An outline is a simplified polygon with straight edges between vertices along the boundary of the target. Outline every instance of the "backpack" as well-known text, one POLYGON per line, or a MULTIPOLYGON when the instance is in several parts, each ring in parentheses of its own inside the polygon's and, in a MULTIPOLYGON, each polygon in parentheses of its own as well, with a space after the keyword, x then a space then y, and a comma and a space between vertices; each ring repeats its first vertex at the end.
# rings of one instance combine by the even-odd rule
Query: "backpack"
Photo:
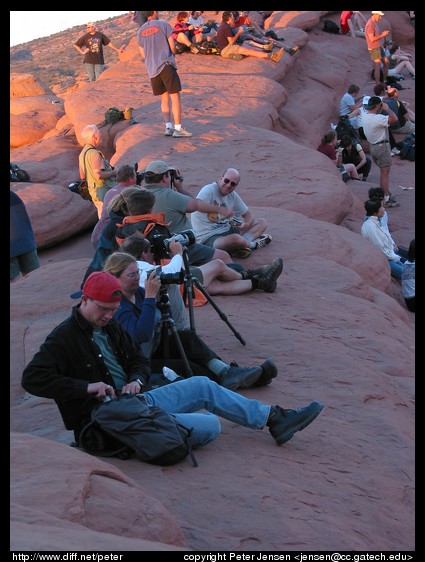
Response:
POLYGON ((127 459, 134 455, 140 461, 162 466, 169 466, 175 464, 190 455, 194 467, 198 466, 192 451, 189 440, 192 430, 187 428, 176 421, 175 417, 156 406, 149 406, 142 395, 123 394, 118 397, 101 403, 91 411, 91 420, 85 425, 80 434, 79 444, 87 453, 99 456, 118 457, 122 459, 127 459))
POLYGON ((405 159, 411 161, 415 161, 415 133, 408 133, 400 145, 400 152, 399 157, 403 160, 405 159))
POLYGON ((326 19, 323 23, 323 31, 327 32, 328 33, 338 34, 340 30, 339 26, 334 22, 331 20, 326 19))
MULTIPOLYGON (((154 256, 159 257, 157 253, 164 254, 164 252, 157 252, 162 246, 161 242, 165 239, 173 237, 165 223, 165 212, 159 212, 161 213, 143 215, 129 216, 124 217, 122 223, 117 225, 118 227, 115 234, 115 243, 116 247, 113 249, 118 249, 125 238, 137 231, 141 232, 152 245, 154 256)), ((169 256, 161 255, 161 258, 169 256)))
POLYGON ((10 181, 13 182, 29 182, 30 180, 30 176, 29 176, 28 172, 20 168, 17 164, 10 162, 10 181))
POLYGON ((338 123, 335 129, 337 136, 337 140, 341 140, 343 136, 347 135, 354 140, 356 144, 360 142, 358 134, 353 126, 349 122, 348 118, 345 114, 344 116, 340 116, 338 123))
POLYGON ((119 121, 124 119, 124 112, 115 107, 110 107, 105 113, 105 124, 109 124, 112 125, 118 122, 119 121))
POLYGON ((218 44, 212 41, 205 40, 198 44, 196 46, 201 54, 209 55, 213 54, 216 55, 220 55, 220 49, 218 46, 218 44))

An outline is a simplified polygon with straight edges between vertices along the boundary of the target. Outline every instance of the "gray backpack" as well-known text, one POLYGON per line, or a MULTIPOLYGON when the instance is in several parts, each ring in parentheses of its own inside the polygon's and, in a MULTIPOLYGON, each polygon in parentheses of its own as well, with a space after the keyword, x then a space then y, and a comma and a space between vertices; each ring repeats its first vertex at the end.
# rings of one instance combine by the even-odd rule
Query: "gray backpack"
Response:
POLYGON ((79 445, 88 453, 100 456, 115 456, 124 459, 134 456, 141 461, 162 466, 168 466, 176 463, 191 455, 193 466, 199 466, 193 455, 189 439, 192 430, 183 426, 176 421, 175 417, 156 406, 149 406, 142 395, 124 394, 116 398, 99 404, 91 413, 91 420, 81 431, 79 445))

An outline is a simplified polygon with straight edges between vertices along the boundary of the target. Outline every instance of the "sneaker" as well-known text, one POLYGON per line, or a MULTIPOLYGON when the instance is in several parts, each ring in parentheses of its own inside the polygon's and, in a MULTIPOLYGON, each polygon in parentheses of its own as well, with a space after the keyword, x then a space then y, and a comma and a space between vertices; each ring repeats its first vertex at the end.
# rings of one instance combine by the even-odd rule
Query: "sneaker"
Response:
POLYGON ((223 375, 219 376, 219 384, 231 390, 235 390, 241 387, 245 388, 249 387, 253 384, 259 379, 262 374, 262 368, 260 367, 245 368, 243 367, 230 366, 230 369, 223 375))
POLYGON ((396 147, 394 147, 391 151, 391 156, 398 155, 400 154, 400 150, 396 147))
POLYGON ((199 49, 194 45, 191 45, 189 48, 192 54, 197 54, 199 53, 199 49))
POLYGON ((253 241, 256 243, 255 249, 259 249, 264 247, 269 244, 272 240, 272 236, 268 234, 263 234, 258 238, 253 241))
POLYGON ((164 135, 167 136, 173 136, 174 129, 171 127, 165 127, 165 130, 164 135))
POLYGON ((291 439, 295 432, 302 430, 306 427, 317 417, 324 407, 320 402, 314 401, 303 407, 294 410, 290 409, 284 409, 279 406, 272 406, 267 424, 269 427, 269 431, 275 440, 277 445, 281 445, 291 439))
POLYGON ((276 290, 277 282, 278 277, 280 276, 283 270, 283 262, 282 258, 275 258, 270 266, 268 266, 267 271, 258 275, 253 276, 257 283, 257 288, 266 292, 272 293, 276 290))
POLYGON ((244 55, 240 54, 230 54, 227 58, 234 60, 242 60, 244 57, 244 55))
POLYGON ((238 248, 240 249, 236 249, 229 252, 231 256, 240 259, 245 259, 251 256, 252 252, 253 251, 249 248, 238 248))
POLYGON ((300 49, 299 46, 296 46, 292 48, 288 51, 290 55, 290 56, 294 56, 299 50, 300 49))
POLYGON ((384 207, 387 208, 398 207, 401 205, 391 193, 389 199, 385 202, 384 203, 384 207))
POLYGON ((173 137, 192 137, 192 133, 191 133, 186 129, 182 126, 180 130, 176 130, 175 128, 172 134, 173 137))
POLYGON ((275 52, 270 55, 271 60, 276 63, 278 63, 283 55, 284 53, 284 47, 282 47, 282 48, 275 52))
POLYGON ((268 52, 273 50, 274 45, 272 44, 274 43, 266 43, 268 44, 264 44, 262 48, 263 50, 268 52))

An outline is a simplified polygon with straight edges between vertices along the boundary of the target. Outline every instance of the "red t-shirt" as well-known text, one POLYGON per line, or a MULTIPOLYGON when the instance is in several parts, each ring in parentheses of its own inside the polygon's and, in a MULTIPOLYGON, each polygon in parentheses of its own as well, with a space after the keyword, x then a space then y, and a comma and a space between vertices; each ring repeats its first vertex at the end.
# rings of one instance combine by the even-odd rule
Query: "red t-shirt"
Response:
POLYGON ((336 151, 334 146, 328 143, 324 144, 320 144, 316 151, 318 151, 324 154, 329 157, 332 161, 336 161, 336 151))
POLYGON ((344 35, 350 33, 350 29, 348 24, 348 20, 352 18, 351 17, 353 13, 353 11, 342 11, 340 19, 341 31, 344 35))

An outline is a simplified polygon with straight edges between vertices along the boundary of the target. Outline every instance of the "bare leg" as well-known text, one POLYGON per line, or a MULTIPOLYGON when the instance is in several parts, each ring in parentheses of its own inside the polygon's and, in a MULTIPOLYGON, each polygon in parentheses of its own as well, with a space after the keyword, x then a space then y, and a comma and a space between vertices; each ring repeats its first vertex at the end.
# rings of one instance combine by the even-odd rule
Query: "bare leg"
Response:
POLYGON ((374 61, 374 76, 376 84, 380 84, 381 83, 380 78, 381 63, 380 59, 374 61))
POLYGON ((388 196, 389 194, 389 182, 390 166, 388 166, 380 168, 380 186, 384 191, 385 195, 388 196))
POLYGON ((359 175, 356 168, 354 164, 349 163, 347 164, 343 164, 344 169, 350 174, 351 179, 359 179, 359 175))
MULTIPOLYGON (((180 93, 179 92, 175 93, 169 94, 170 98, 171 98, 172 110, 175 125, 177 124, 181 124, 181 110, 180 93)), ((171 118, 171 115, 168 116, 171 118)), ((168 120, 171 121, 171 119, 168 120)))
POLYGON ((246 231, 242 231, 242 234, 246 232, 248 234, 252 237, 253 240, 257 238, 262 234, 264 233, 267 227, 267 223, 265 219, 261 218, 254 219, 253 223, 246 231))
POLYGON ((225 251, 221 249, 215 249, 212 259, 219 259, 223 261, 223 262, 227 264, 232 262, 232 259, 229 254, 225 251))
POLYGON ((198 267, 202 271, 203 279, 203 283, 208 290, 210 285, 216 280, 220 282, 229 283, 229 282, 238 281, 242 280, 242 275, 235 270, 229 268, 222 260, 216 259, 198 267))
POLYGON ((251 280, 244 280, 225 282, 215 279, 207 288, 208 292, 212 295, 235 295, 242 294, 248 292, 252 290, 252 284, 251 280))
POLYGON ((230 234, 217 238, 214 243, 214 248, 229 251, 235 250, 241 248, 250 248, 250 244, 248 240, 239 234, 233 233, 235 234, 230 234))
MULTIPOLYGON (((164 92, 161 96, 161 110, 165 124, 171 122, 172 116, 170 102, 170 95, 168 92, 164 92)), ((173 104, 173 112, 174 110, 174 101, 171 97, 171 100, 173 104)), ((172 96, 176 94, 172 94, 171 96, 172 96)))

